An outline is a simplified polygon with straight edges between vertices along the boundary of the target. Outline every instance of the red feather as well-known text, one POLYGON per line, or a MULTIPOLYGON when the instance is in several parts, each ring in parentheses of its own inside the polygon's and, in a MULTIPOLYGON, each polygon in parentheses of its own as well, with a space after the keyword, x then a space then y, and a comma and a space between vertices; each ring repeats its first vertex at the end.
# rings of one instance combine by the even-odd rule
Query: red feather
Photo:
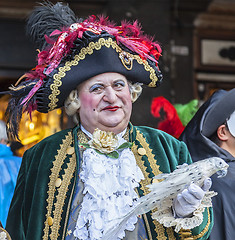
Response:
POLYGON ((26 105, 28 102, 34 95, 42 85, 43 83, 43 79, 39 79, 39 80, 36 84, 31 90, 27 96, 26 99, 25 97, 21 103, 21 105, 26 105))
POLYGON ((141 26, 136 20, 132 23, 125 21, 121 21, 121 26, 117 26, 106 17, 103 15, 96 16, 92 15, 82 22, 73 24, 69 27, 65 29, 59 30, 55 30, 51 33, 49 37, 45 36, 45 41, 51 45, 38 54, 38 65, 31 72, 27 73, 27 77, 26 81, 33 81, 37 80, 38 82, 22 102, 23 105, 29 102, 29 101, 41 86, 46 75, 50 74, 54 69, 58 67, 62 59, 68 55, 73 45, 76 38, 82 38, 85 31, 91 31, 98 35, 103 31, 107 32, 115 37, 118 44, 121 43, 125 46, 130 50, 139 55, 143 60, 149 59, 154 62, 157 67, 159 57, 161 54, 161 48, 158 43, 153 41, 153 38, 147 36, 143 34, 141 30, 141 26), (58 36, 56 42, 52 37, 56 37, 58 36))
POLYGON ((151 114, 155 117, 159 119, 159 124, 158 122, 157 128, 175 137, 175 138, 179 138, 184 129, 184 127, 178 115, 176 110, 172 104, 166 99, 164 97, 160 96, 161 97, 157 97, 152 100, 151 109, 151 114), (162 117, 162 110, 164 115, 162 117))

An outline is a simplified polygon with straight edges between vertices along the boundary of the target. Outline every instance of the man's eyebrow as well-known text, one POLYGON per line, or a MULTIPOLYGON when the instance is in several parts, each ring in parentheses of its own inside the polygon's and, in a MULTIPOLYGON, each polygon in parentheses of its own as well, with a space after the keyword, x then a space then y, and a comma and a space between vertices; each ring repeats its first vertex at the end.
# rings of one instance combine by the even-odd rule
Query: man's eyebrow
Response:
POLYGON ((125 82, 125 80, 123 79, 116 79, 112 81, 121 81, 125 82))

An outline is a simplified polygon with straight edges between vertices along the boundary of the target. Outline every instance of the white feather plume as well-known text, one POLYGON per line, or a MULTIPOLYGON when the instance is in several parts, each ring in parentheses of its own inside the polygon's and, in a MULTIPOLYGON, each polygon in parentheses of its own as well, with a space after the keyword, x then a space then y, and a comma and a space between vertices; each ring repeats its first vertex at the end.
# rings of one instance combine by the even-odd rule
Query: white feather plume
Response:
POLYGON ((112 229, 105 233, 102 239, 103 240, 115 239, 118 233, 123 227, 126 221, 132 216, 136 215, 136 216, 144 214, 152 210, 156 210, 155 213, 163 210, 171 207, 173 199, 175 199, 175 197, 192 183, 202 186, 205 179, 211 176, 217 172, 220 177, 226 176, 228 165, 225 161, 220 158, 216 157, 211 158, 206 159, 187 165, 188 164, 181 165, 171 173, 163 173, 156 176, 153 178, 159 180, 159 182, 154 182, 148 186, 150 193, 144 196, 139 198, 136 203, 132 210, 120 219, 119 223, 116 228, 112 229))

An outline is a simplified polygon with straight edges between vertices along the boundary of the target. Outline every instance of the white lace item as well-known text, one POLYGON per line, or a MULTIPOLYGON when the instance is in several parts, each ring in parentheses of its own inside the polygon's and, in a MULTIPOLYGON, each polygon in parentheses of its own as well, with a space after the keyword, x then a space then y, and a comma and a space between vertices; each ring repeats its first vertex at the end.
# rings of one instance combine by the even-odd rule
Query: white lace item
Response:
POLYGON ((3 231, 1 232, 0 233, 0 240, 7 240, 7 234, 3 231))
MULTIPOLYGON (((138 196, 134 189, 139 186, 139 183, 144 177, 140 169, 137 165, 134 155, 130 149, 117 150, 119 153, 119 158, 115 159, 102 154, 97 153, 95 149, 91 148, 87 148, 83 153, 83 160, 81 170, 80 177, 84 184, 84 188, 83 192, 84 196, 79 215, 77 220, 76 227, 73 233, 76 238, 83 240, 99 240, 108 230, 113 228, 126 213, 130 211, 135 204, 135 200, 139 197, 138 196)), ((133 231, 138 218, 135 216, 129 219, 122 230, 117 234, 116 239, 122 239, 125 235, 125 230, 133 231)), ((119 146, 123 144, 126 141, 120 136, 124 133, 118 135, 119 146)))
MULTIPOLYGON (((193 216, 191 217, 179 218, 175 217, 172 211, 171 207, 167 207, 155 212, 152 215, 153 219, 156 219, 159 223, 164 225, 166 227, 175 227, 175 232, 179 232, 181 228, 182 229, 191 229, 196 227, 200 225, 203 221, 203 211, 204 213, 206 207, 212 207, 212 200, 211 198, 218 194, 213 191, 209 191, 207 192, 206 192, 200 205, 193 213, 193 216)), ((172 204, 168 204, 169 206, 172 204)))

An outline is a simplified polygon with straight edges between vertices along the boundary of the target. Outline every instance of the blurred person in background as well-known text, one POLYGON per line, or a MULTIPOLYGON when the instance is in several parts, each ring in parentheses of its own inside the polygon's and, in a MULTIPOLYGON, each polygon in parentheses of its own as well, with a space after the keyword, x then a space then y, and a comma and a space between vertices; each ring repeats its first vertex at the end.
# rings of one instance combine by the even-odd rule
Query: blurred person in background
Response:
POLYGON ((18 173, 20 166, 21 162, 21 158, 13 155, 13 153, 10 148, 8 139, 6 131, 6 125, 4 121, 0 120, 0 220, 2 223, 3 227, 5 227, 6 223, 7 216, 11 201, 15 187, 18 173))
POLYGON ((226 161, 229 166, 227 175, 223 178, 218 179, 216 176, 212 176, 212 180, 213 184, 211 189, 219 194, 212 199, 214 216, 214 225, 210 237, 211 240, 233 240, 235 237, 235 220, 234 216, 235 210, 235 195, 234 191, 235 187, 235 88, 229 91, 223 90, 222 89, 217 91, 200 107, 198 111, 186 127, 179 140, 183 140, 186 143, 190 152, 193 161, 198 161, 210 157, 219 157, 226 161))

